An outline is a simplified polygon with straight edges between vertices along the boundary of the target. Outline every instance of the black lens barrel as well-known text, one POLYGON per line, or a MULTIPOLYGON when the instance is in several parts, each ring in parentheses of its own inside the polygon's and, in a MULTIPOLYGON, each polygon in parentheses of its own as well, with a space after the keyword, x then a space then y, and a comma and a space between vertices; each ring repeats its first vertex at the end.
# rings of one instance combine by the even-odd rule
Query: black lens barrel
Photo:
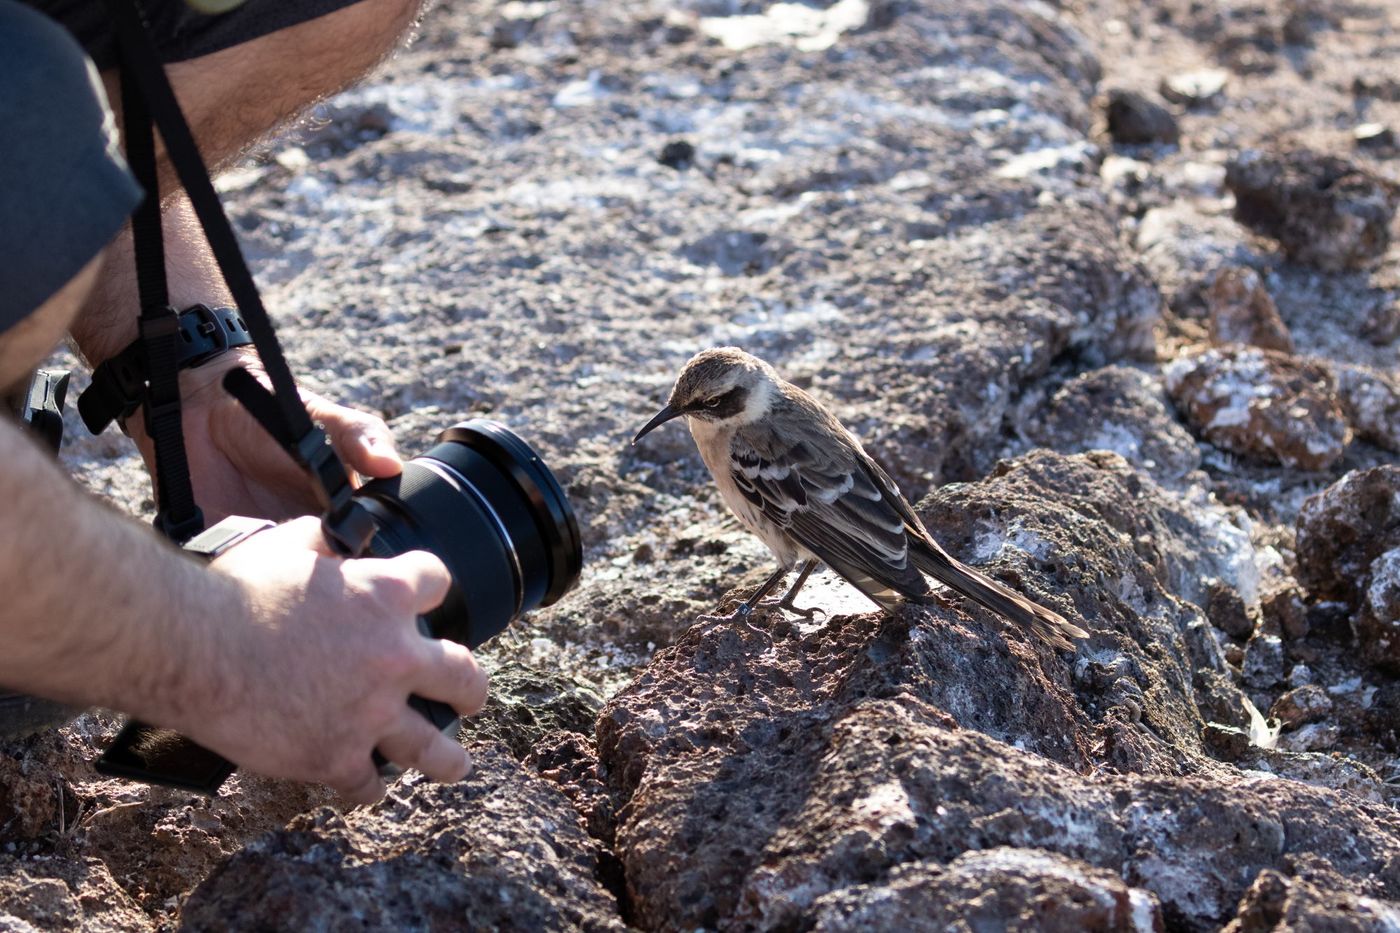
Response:
POLYGON ((379 526, 370 548, 375 555, 388 556, 423 548, 441 558, 453 577, 453 587, 441 606, 426 617, 435 634, 475 647, 497 633, 519 614, 554 602, 576 583, 583 563, 578 523, 557 480, 527 443, 499 423, 478 419, 455 425, 439 435, 433 448, 406 463, 402 476, 369 482, 354 494, 379 526))
POLYGON ((530 542, 531 562, 522 561, 528 577, 547 582, 536 603, 528 596, 523 611, 553 604, 577 582, 582 566, 582 545, 576 517, 558 481, 539 456, 524 440, 499 423, 484 419, 475 419, 444 430, 437 438, 438 444, 423 456, 452 465, 462 457, 462 447, 479 455, 494 467, 494 472, 470 473, 472 477, 508 476, 513 486, 528 502, 525 512, 533 524, 533 535, 515 526, 512 534, 517 543, 530 542), (536 557, 543 563, 534 563, 536 557))

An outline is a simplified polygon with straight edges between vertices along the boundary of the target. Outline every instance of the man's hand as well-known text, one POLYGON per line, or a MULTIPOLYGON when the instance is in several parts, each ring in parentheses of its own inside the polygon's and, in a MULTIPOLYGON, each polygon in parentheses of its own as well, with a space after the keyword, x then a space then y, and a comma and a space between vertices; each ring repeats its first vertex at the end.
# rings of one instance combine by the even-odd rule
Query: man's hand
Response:
POLYGON ((442 780, 458 780, 468 767, 464 750, 406 704, 411 693, 442 702, 467 715, 484 703, 487 681, 466 646, 422 637, 416 618, 440 602, 450 583, 441 561, 421 550, 386 559, 338 559, 328 554, 316 519, 308 517, 258 533, 208 565, 179 552, 150 531, 81 492, 11 419, 0 417, 0 447, 7 455, 0 478, 0 541, 21 543, 0 549, 0 686, 78 706, 104 706, 131 714, 155 726, 178 730, 242 766, 277 776, 328 783, 357 801, 373 800, 383 789, 370 758, 376 746, 390 760, 442 780))
POLYGON ((450 586, 450 575, 436 556, 418 550, 389 559, 338 559, 326 550, 317 520, 306 517, 257 534, 212 562, 212 570, 237 582, 247 595, 255 623, 248 627, 215 623, 220 690, 170 725, 241 765, 265 774, 327 783, 356 803, 373 802, 385 789, 370 757, 376 747, 390 762, 418 769, 437 781, 458 781, 470 770, 470 758, 454 737, 445 736, 406 704, 410 693, 446 703, 465 716, 477 712, 486 700, 487 680, 468 648, 455 642, 424 638, 416 628, 416 618, 439 604, 450 586))
MULTIPOLYGON (((232 367, 243 366, 262 379, 262 366, 253 350, 240 348, 205 365, 181 372, 181 395, 185 444, 196 501, 203 511, 207 526, 235 514, 279 521, 319 510, 312 480, 222 386, 222 378, 232 367)), ((387 425, 378 417, 341 406, 309 392, 300 393, 313 421, 323 425, 332 445, 347 468, 371 478, 396 476, 403 467, 387 425)), ((144 411, 139 409, 125 424, 154 476, 154 447, 144 429, 144 411)))

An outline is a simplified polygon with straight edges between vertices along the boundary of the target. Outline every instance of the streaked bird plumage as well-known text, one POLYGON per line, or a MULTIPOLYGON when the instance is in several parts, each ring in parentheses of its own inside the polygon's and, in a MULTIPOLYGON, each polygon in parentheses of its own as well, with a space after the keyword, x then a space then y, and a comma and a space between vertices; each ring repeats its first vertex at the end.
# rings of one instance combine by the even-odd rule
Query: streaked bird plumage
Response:
POLYGON ((1081 628, 948 555, 930 534, 892 480, 848 430, 807 393, 783 380, 770 365, 735 347, 705 350, 686 363, 665 406, 637 435, 633 443, 664 422, 686 416, 698 448, 727 506, 774 554, 781 567, 740 609, 746 612, 801 561, 802 573, 780 604, 787 609, 813 567, 822 562, 887 611, 903 599, 927 603, 932 595, 925 573, 1060 648, 1073 648, 1069 639, 1088 637, 1081 628))

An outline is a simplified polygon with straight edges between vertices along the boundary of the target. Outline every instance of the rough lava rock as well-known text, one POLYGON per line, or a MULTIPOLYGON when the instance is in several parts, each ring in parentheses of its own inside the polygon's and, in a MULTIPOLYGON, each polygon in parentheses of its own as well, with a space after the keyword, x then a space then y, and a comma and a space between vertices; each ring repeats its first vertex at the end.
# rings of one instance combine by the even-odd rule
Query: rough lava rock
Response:
POLYGON ((1393 673, 1400 673, 1400 548, 1394 548, 1377 557, 1370 565, 1361 613, 1355 623, 1357 636, 1371 661, 1393 673))
POLYGON ((1391 242, 1390 226, 1400 199, 1400 187, 1342 158, 1301 150, 1284 153, 1252 151, 1241 154, 1227 165, 1226 184, 1236 197, 1235 217, 1253 229, 1276 239, 1292 260, 1330 272, 1374 266, 1391 242))
POLYGON ((1371 367, 1339 362, 1330 365, 1337 389, 1337 395, 1357 437, 1394 453, 1400 453, 1400 385, 1393 376, 1371 367))
POLYGON ((1302 876, 1291 877, 1279 871, 1265 870, 1260 873, 1242 899, 1236 918, 1223 928, 1222 933, 1284 933, 1288 931, 1352 931, 1356 933, 1388 933, 1400 926, 1400 906, 1344 891, 1339 891, 1302 876))
POLYGON ((1273 351, 1231 345, 1183 354, 1164 368, 1167 389, 1176 406, 1200 437, 1227 451, 1262 462, 1309 470, 1325 470, 1340 459, 1353 434, 1336 397, 1330 373, 1323 366, 1273 351))
POLYGON ((623 930, 614 897, 595 880, 599 853, 567 799, 550 784, 526 772, 500 745, 482 744, 471 747, 476 764, 473 773, 456 785, 433 785, 420 777, 400 781, 379 804, 343 814, 326 807, 293 820, 286 828, 255 840, 219 867, 189 897, 181 912, 182 929, 339 931, 349 929, 442 929, 623 930))
POLYGON ((1352 625, 1364 659, 1390 672, 1400 671, 1400 467, 1387 465, 1363 471, 1354 471, 1305 502, 1299 514, 1297 532, 1298 578, 1315 600, 1337 600, 1349 607, 1354 617, 1352 625))
MULTIPOLYGON (((1349 893, 1392 899, 1400 895, 1400 818, 1390 809, 1342 791, 1241 773, 1213 758, 1201 739, 1206 715, 1245 725, 1242 701, 1201 611, 1168 592, 1204 594, 1206 582, 1192 577, 1201 545, 1219 532, 1194 522, 1115 454, 1063 456, 1041 452, 1003 465, 986 481, 948 486, 920 506, 926 520, 952 551, 1074 617, 1094 634, 1073 656, 1055 654, 955 598, 886 617, 837 615, 818 624, 796 624, 775 614, 757 617, 760 634, 720 617, 701 619, 674 648, 660 651, 643 676, 610 701, 599 721, 600 755, 620 809, 617 841, 638 922, 653 929, 735 925, 760 929, 797 928, 888 909, 884 898, 909 898, 908 877, 961 885, 958 856, 995 847, 1046 850, 1062 858, 1039 872, 1061 880, 1072 868, 1102 904, 1134 895, 1090 880, 1098 867, 1155 896, 1169 925, 1204 931, 1227 921, 1259 868, 1305 867, 1349 893), (1343 857, 1334 848, 1338 837, 1361 841, 1343 857)), ((1313 783, 1361 788, 1375 800, 1376 776, 1356 775, 1320 756, 1305 759, 1313 783)), ((1008 919, 1022 910, 1015 895, 987 908, 1008 919)), ((1029 865, 1036 856, 1019 852, 1006 859, 1029 865)))
POLYGON ((1205 212, 1191 204, 1178 201, 1149 209, 1139 221, 1135 241, 1143 261, 1151 271, 1172 310, 1184 317, 1203 317, 1206 313, 1206 293, 1218 271, 1226 267, 1246 267, 1265 260, 1249 246, 1249 232, 1227 214, 1205 212))
POLYGON ((144 933, 158 929, 151 919, 115 880, 104 862, 96 858, 73 860, 54 859, 24 860, 0 855, 0 931, 11 933, 144 933))
POLYGON ((958 929, 1012 931, 1020 933, 1156 933, 1163 929, 1159 905, 1151 892, 1125 884, 1116 874, 1052 852, 1021 848, 999 847, 961 854, 945 867, 932 860, 898 865, 881 882, 851 886, 818 898, 814 906, 816 933, 864 930, 903 930, 912 933, 937 933, 958 929))
POLYGON ((1108 132, 1114 141, 1121 144, 1177 143, 1180 134, 1176 119, 1166 107, 1142 93, 1120 88, 1108 90, 1105 106, 1105 116, 1108 132))
POLYGON ((1269 710, 1269 716, 1280 721, 1285 728, 1294 728, 1323 719, 1331 712, 1333 705, 1329 696, 1324 689, 1314 684, 1308 684, 1290 690, 1279 696, 1269 710))
POLYGON ((1337 600, 1352 606, 1358 605, 1367 586, 1371 564, 1384 553, 1400 546, 1400 466, 1387 465, 1370 469, 1350 472, 1325 489, 1306 500, 1299 513, 1296 535, 1297 569, 1298 580, 1315 600, 1337 600))
POLYGON ((1206 295, 1211 341, 1217 345, 1235 343, 1251 345, 1287 353, 1295 351, 1291 334, 1281 318, 1273 300, 1257 272, 1246 267, 1227 267, 1218 271, 1206 295))
MULTIPOLYGON (((1223 267, 1257 268, 1308 353, 1387 374, 1394 368, 1394 247, 1373 275, 1325 276, 1285 261, 1231 216, 1224 161, 1243 148, 1289 141, 1350 149, 1356 122, 1397 123, 1379 100, 1345 94, 1355 75, 1387 75, 1398 12, 1375 5, 1291 48, 1312 0, 1031 3, 985 0, 815 4, 443 0, 405 52, 218 182, 294 368, 307 388, 385 416, 407 452, 455 420, 486 415, 512 425, 540 449, 576 506, 588 557, 579 589, 482 646, 484 663, 503 672, 480 731, 509 743, 477 746, 478 774, 451 789, 406 779, 377 807, 334 814, 326 792, 237 775, 218 801, 95 778, 85 760, 113 729, 90 716, 52 736, 0 750, 0 929, 454 928, 469 926, 846 929, 974 918, 994 928, 1196 930, 1386 917, 1398 898, 1394 771, 1400 687, 1352 637, 1396 604, 1394 547, 1369 558, 1370 584, 1350 602, 1303 600, 1290 577, 1294 513, 1322 477, 1243 462, 1195 443, 1160 400, 1161 364, 1205 340, 1206 290, 1223 267), (1051 653, 953 594, 883 619, 830 574, 817 574, 806 593, 831 616, 802 622, 760 613, 752 630, 703 613, 768 570, 763 545, 734 526, 680 426, 627 447, 688 355, 715 344, 743 344, 828 403, 915 497, 953 480, 920 506, 936 535, 961 557, 1083 622, 1095 634, 1072 655, 1051 653), (1217 109, 1225 73, 1169 83, 1185 141, 1104 157, 1094 132, 1102 80, 1142 89, 1216 58, 1240 68, 1217 109), (1240 683, 1248 659, 1259 710, 1303 685, 1325 690, 1332 712, 1278 735, 1252 730, 1240 683), (591 739, 597 697, 612 697, 591 739)), ((84 484, 137 515, 151 510, 149 479, 122 437, 66 442, 64 459, 84 484)), ((1374 465, 1379 453, 1355 443, 1332 468, 1374 465)))
POLYGON ((1114 451, 1161 482, 1177 481, 1200 466, 1200 451, 1194 439, 1173 416, 1160 383, 1145 372, 1122 366, 1111 366, 1086 372, 1064 384, 1052 397, 1040 417, 1028 421, 1031 440, 1065 454, 1098 449, 1114 451))
POLYGON ((540 739, 554 732, 572 732, 591 737, 593 722, 604 701, 594 690, 563 673, 533 669, 519 662, 510 662, 490 670, 490 689, 486 704, 478 715, 463 720, 461 732, 464 741, 496 740, 506 745, 517 759, 525 759, 540 739))

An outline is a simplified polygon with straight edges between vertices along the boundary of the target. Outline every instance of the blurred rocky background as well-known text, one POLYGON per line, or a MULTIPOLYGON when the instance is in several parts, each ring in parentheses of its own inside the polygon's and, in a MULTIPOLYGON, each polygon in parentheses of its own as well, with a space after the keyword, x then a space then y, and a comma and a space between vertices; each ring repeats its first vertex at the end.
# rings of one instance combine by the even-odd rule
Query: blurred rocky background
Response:
MULTIPOLYGON (((93 712, 64 730, 0 746, 0 930, 660 929, 863 930, 1398 930, 1400 922, 1400 251, 1391 243, 1400 188, 1400 7, 1377 2, 1126 0, 843 0, 828 6, 738 0, 446 2, 431 11, 409 50, 220 181, 295 368, 309 387, 383 414, 409 452, 456 419, 490 415, 536 442, 578 508, 589 558, 578 591, 502 634, 481 653, 495 672, 491 705, 463 731, 479 767, 457 787, 401 779, 379 805, 347 811, 322 791, 238 775, 217 800, 97 779, 86 764, 116 720, 93 712), (672 426, 628 447, 689 354, 720 343, 744 346, 831 405, 896 477, 950 551, 1078 621, 1093 634, 1073 655, 1050 650, 953 595, 885 619, 828 574, 814 579, 804 600, 826 610, 812 622, 761 614, 754 631, 724 620, 741 594, 771 570, 767 552, 727 517, 684 430, 672 426)), ((150 509, 148 481, 118 435, 72 441, 66 457, 83 482, 137 514, 150 509)))

